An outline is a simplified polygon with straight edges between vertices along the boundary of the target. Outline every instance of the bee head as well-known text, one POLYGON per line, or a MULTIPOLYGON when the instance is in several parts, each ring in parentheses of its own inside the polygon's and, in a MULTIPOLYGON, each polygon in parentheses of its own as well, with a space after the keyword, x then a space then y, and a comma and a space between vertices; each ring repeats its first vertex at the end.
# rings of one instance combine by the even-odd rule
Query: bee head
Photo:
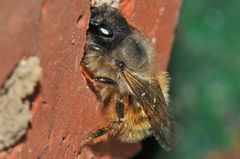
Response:
POLYGON ((117 9, 106 5, 101 6, 92 8, 90 22, 88 32, 88 39, 89 43, 86 48, 89 52, 93 51, 93 53, 99 53, 99 55, 106 57, 110 57, 114 64, 116 69, 122 72, 125 68, 129 68, 134 71, 144 71, 147 67, 151 60, 150 55, 152 51, 146 39, 141 32, 137 31, 134 27, 128 25, 126 20, 117 9))
POLYGON ((119 12, 116 8, 113 8, 106 5, 101 5, 103 6, 97 7, 92 9, 89 28, 88 32, 91 39, 93 39, 95 43, 107 49, 111 49, 113 48, 125 38, 129 32, 129 27, 127 22, 125 19, 119 12))

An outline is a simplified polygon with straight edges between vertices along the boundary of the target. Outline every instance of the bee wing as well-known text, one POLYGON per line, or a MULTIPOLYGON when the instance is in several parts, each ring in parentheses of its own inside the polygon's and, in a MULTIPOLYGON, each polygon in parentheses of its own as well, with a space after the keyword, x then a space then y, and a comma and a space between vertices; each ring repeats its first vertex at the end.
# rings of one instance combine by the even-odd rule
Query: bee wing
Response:
POLYGON ((154 79, 154 80, 149 81, 146 79, 144 79, 133 73, 127 69, 123 72, 123 76, 131 89, 137 100, 143 108, 147 115, 148 115, 150 123, 152 128, 153 136, 157 139, 159 143, 164 149, 169 150, 175 146, 175 140, 174 123, 168 107, 165 100, 164 96, 158 81, 154 79))

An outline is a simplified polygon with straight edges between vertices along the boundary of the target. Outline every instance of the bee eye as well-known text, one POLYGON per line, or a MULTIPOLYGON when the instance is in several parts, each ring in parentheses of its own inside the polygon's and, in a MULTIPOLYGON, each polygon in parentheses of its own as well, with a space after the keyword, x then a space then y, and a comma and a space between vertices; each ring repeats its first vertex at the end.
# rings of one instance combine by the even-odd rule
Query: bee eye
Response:
POLYGON ((92 32, 101 36, 109 38, 113 37, 113 33, 111 29, 109 29, 106 25, 102 24, 97 26, 96 25, 92 25, 90 24, 89 28, 92 32))

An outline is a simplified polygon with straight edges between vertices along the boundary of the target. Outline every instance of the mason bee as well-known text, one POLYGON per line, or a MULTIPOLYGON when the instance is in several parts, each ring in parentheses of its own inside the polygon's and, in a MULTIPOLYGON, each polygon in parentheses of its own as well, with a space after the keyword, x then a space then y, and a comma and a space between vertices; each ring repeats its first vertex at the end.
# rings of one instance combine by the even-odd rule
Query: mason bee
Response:
POLYGON ((117 9, 106 5, 92 8, 89 28, 87 34, 87 41, 85 47, 85 53, 80 67, 83 74, 87 80, 93 87, 103 104, 106 115, 107 121, 106 125, 101 125, 98 130, 91 132, 82 142, 80 146, 81 149, 87 145, 96 143, 105 140, 109 137, 114 137, 123 142, 130 143, 134 143, 140 141, 149 136, 154 136, 158 142, 165 150, 169 150, 175 146, 175 140, 174 125, 168 104, 168 84, 169 80, 166 72, 155 73, 154 62, 154 56, 152 48, 142 33, 135 28, 129 25, 126 20, 117 9))

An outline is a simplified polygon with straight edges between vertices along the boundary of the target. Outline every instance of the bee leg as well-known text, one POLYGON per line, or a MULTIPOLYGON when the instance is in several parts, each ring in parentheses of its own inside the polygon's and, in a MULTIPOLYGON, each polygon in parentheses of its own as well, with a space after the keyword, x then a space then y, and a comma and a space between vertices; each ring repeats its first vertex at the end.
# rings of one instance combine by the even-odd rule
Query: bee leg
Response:
POLYGON ((85 146, 95 144, 101 141, 104 141, 105 140, 110 136, 114 135, 116 133, 115 129, 119 126, 120 122, 118 121, 112 121, 114 122, 110 122, 106 127, 103 127, 93 132, 87 137, 84 139, 80 145, 80 149, 79 152, 80 154, 85 146))
POLYGON ((80 145, 80 149, 79 153, 81 153, 81 152, 86 145, 97 143, 99 140, 98 138, 104 135, 109 132, 109 127, 104 127, 102 128, 101 128, 93 132, 87 137, 84 139, 80 145))
POLYGON ((106 127, 103 127, 93 132, 87 137, 83 140, 80 146, 80 150, 79 153, 81 153, 81 152, 86 145, 94 144, 100 141, 102 141, 108 138, 108 136, 111 136, 117 133, 118 132, 116 130, 120 127, 122 122, 123 122, 124 114, 124 104, 122 102, 118 101, 116 103, 116 113, 118 117, 119 118, 115 121, 110 122, 106 127))
POLYGON ((86 79, 93 83, 97 82, 99 83, 111 85, 115 85, 116 83, 115 81, 107 77, 94 77, 93 73, 86 67, 84 63, 81 63, 80 68, 80 69, 84 75, 86 79))
POLYGON ((81 62, 80 67, 81 72, 82 72, 86 79, 90 81, 91 82, 95 81, 93 79, 94 77, 92 72, 87 68, 83 62, 81 62))
POLYGON ((90 44, 88 44, 86 48, 86 52, 93 51, 102 53, 108 51, 106 49, 98 45, 90 44))
POLYGON ((123 121, 124 117, 124 104, 123 103, 118 101, 116 104, 116 112, 118 117, 118 121, 121 122, 123 121))
POLYGON ((117 132, 117 130, 121 125, 124 115, 124 104, 118 100, 112 100, 113 107, 115 104, 115 110, 117 115, 117 119, 113 120, 103 127, 95 131, 94 131, 85 138, 80 145, 80 149, 79 153, 81 153, 81 152, 86 145, 91 145, 99 142, 102 141, 106 140, 109 136, 112 136, 116 134, 117 132))
POLYGON ((128 94, 124 94, 124 95, 120 97, 120 100, 118 97, 118 99, 115 106, 117 117, 118 115, 118 120, 119 122, 123 122, 124 118, 124 109, 125 109, 124 107, 128 105, 129 105, 129 96, 128 94))
POLYGON ((116 82, 113 80, 107 77, 95 77, 94 80, 100 83, 112 85, 116 85, 116 82))

